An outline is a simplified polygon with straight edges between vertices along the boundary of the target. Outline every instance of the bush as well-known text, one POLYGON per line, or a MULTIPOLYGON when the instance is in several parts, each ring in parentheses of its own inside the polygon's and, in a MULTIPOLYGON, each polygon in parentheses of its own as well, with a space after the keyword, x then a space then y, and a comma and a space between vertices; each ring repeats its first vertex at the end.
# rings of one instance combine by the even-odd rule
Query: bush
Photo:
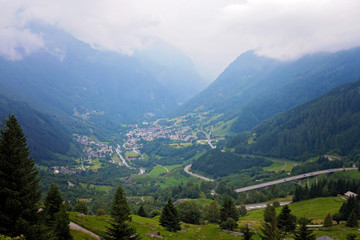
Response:
POLYGON ((238 227, 237 222, 232 218, 227 218, 227 220, 221 223, 220 226, 222 229, 226 229, 232 231, 238 227))
POLYGON ((98 210, 97 208, 96 216, 102 216, 106 215, 106 211, 103 209, 99 208, 98 210))

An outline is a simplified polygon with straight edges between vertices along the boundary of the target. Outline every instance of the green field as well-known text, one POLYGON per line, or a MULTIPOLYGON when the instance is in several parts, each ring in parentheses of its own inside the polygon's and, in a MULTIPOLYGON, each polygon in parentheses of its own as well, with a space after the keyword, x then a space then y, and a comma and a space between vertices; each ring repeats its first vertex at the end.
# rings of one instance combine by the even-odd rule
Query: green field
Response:
POLYGON ((136 157, 140 156, 139 155, 138 153, 131 151, 127 151, 129 152, 125 152, 125 155, 126 159, 136 157))
MULTIPOLYGON (((166 231, 163 227, 159 226, 159 216, 152 219, 132 215, 133 225, 142 239, 154 239, 147 235, 148 234, 158 232, 167 239, 239 239, 239 238, 226 233, 216 224, 211 224, 195 225, 182 223, 182 230, 175 233, 166 231)), ((312 219, 314 224, 321 224, 327 213, 333 214, 337 212, 344 201, 338 197, 328 197, 326 198, 319 198, 290 204, 289 206, 293 213, 298 217, 306 217, 312 219)), ((76 213, 70 212, 70 220, 95 233, 103 237, 103 235, 109 220, 109 216, 103 216, 99 217, 95 216, 76 217, 76 213)), ((360 232, 355 228, 346 228, 344 223, 342 223, 329 228, 318 227, 313 229, 317 237, 325 235, 332 237, 336 237, 340 239, 346 239, 346 235, 349 233, 354 233, 358 234, 360 232)), ((249 211, 246 217, 241 217, 238 223, 240 227, 245 224, 250 224, 259 234, 263 216, 264 209, 249 211)), ((205 206, 212 201, 204 198, 190 201, 196 201, 203 206, 205 206)), ((76 235, 72 230, 76 239, 85 239, 80 233, 76 235)), ((278 214, 281 210, 281 207, 276 208, 278 214)), ((261 238, 257 235, 253 237, 256 240, 261 238)), ((293 236, 287 236, 292 238, 293 236)))
MULTIPOLYGON (((298 202, 290 204, 289 207, 292 211, 290 212, 298 217, 306 217, 312 220, 313 224, 322 224, 325 217, 329 213, 334 214, 338 212, 344 201, 339 197, 328 197, 324 198, 319 198, 298 202)), ((321 236, 326 235, 330 237, 337 237, 340 239, 346 239, 346 235, 351 232, 356 233, 360 233, 355 229, 345 227, 345 223, 341 223, 343 224, 336 225, 330 228, 314 228, 317 237, 321 236)), ((250 223, 255 229, 259 229, 263 220, 264 209, 249 211, 247 215, 240 218, 239 223, 240 225, 250 223)), ((278 215, 282 208, 282 207, 278 207, 276 210, 278 215)), ((255 239, 260 239, 256 237, 255 239)))
POLYGON ((271 165, 263 168, 264 171, 268 171, 281 172, 279 171, 291 172, 291 171, 294 166, 292 163, 278 160, 271 160, 274 162, 271 165))
POLYGON ((166 173, 167 173, 167 171, 164 167, 160 165, 156 165, 148 174, 151 176, 155 177, 161 174, 166 173))
MULTIPOLYGON (((172 171, 169 169, 170 172, 166 174, 162 175, 156 177, 149 174, 139 175, 137 175, 134 179, 135 184, 142 184, 145 186, 158 185, 162 188, 170 187, 172 186, 176 186, 187 183, 189 181, 191 181, 196 184, 201 183, 199 182, 203 181, 198 178, 193 177, 184 173, 182 169, 172 171)), ((175 168, 179 166, 180 165, 171 165, 175 168)), ((164 171, 166 171, 165 168, 164 171)), ((159 168, 160 170, 160 165, 159 168)))
POLYGON ((72 230, 70 230, 71 235, 73 236, 74 240, 95 240, 97 239, 84 233, 80 231, 72 230))

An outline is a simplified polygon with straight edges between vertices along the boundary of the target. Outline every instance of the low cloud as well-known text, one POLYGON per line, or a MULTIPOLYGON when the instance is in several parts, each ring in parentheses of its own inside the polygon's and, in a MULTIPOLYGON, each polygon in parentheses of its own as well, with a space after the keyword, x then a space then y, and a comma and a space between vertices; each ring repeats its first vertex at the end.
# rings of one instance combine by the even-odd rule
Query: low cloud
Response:
POLYGON ((58 1, 34 0, 29 3, 14 0, 10 1, 0 0, 0 54, 10 59, 19 59, 23 56, 39 49, 44 44, 40 36, 33 33, 26 26, 32 21, 38 21, 61 28, 79 39, 88 43, 95 48, 116 51, 130 55, 134 50, 146 48, 146 39, 160 38, 179 48, 192 59, 201 72, 214 78, 232 61, 243 52, 250 49, 256 49, 258 54, 283 60, 294 59, 306 54, 322 51, 334 51, 360 46, 360 15, 358 11, 360 7, 360 1, 356 0, 339 1, 335 0, 321 0, 317 1, 307 0, 255 0, 242 1, 236 0, 185 0, 181 1, 169 0, 134 0, 130 1, 120 0, 84 0, 72 1, 68 0, 58 1))

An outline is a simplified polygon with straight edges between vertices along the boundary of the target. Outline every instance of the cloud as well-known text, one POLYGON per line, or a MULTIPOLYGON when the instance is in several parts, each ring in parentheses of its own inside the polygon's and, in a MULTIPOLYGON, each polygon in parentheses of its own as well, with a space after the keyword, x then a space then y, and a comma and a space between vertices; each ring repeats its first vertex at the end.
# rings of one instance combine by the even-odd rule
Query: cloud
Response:
POLYGON ((155 38, 160 38, 179 48, 186 54, 191 57, 202 73, 207 73, 213 78, 218 74, 232 61, 243 52, 250 49, 256 49, 258 54, 283 60, 294 59, 306 54, 322 51, 335 51, 360 45, 360 15, 358 11, 360 7, 360 0, 320 0, 316 1, 308 0, 241 0, 179 0, 134 0, 130 1, 120 0, 79 0, 75 1, 69 0, 55 1, 40 0, 24 1, 16 0, 10 1, 0 0, 0 42, 3 46, 0 50, 1 55, 16 59, 23 55, 28 54, 43 46, 42 39, 27 28, 27 24, 32 21, 40 21, 63 29, 79 39, 88 43, 95 48, 118 51, 130 55, 134 50, 146 48, 148 39, 155 38))

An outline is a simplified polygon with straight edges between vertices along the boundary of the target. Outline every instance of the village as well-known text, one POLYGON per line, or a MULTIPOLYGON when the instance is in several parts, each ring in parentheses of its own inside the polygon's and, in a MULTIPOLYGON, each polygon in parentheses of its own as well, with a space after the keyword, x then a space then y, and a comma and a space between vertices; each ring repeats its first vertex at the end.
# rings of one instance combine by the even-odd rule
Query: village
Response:
POLYGON ((111 160, 111 156, 113 153, 113 149, 111 145, 95 141, 90 139, 86 136, 76 135, 75 137, 76 141, 83 145, 84 146, 83 151, 85 155, 85 156, 78 159, 77 160, 81 165, 80 167, 74 168, 70 168, 58 166, 53 166, 48 169, 53 172, 55 174, 61 173, 62 174, 75 174, 85 170, 90 167, 89 164, 92 164, 93 160, 99 158, 104 158, 108 156, 111 160))
POLYGON ((132 129, 126 135, 128 140, 122 145, 126 150, 130 150, 136 152, 142 145, 138 142, 142 139, 146 141, 151 141, 155 139, 163 138, 165 139, 169 139, 173 141, 181 141, 186 142, 198 139, 198 137, 193 133, 192 129, 188 126, 179 126, 174 124, 170 125, 159 125, 157 121, 149 123, 144 121, 141 126, 137 125, 129 125, 132 129))

